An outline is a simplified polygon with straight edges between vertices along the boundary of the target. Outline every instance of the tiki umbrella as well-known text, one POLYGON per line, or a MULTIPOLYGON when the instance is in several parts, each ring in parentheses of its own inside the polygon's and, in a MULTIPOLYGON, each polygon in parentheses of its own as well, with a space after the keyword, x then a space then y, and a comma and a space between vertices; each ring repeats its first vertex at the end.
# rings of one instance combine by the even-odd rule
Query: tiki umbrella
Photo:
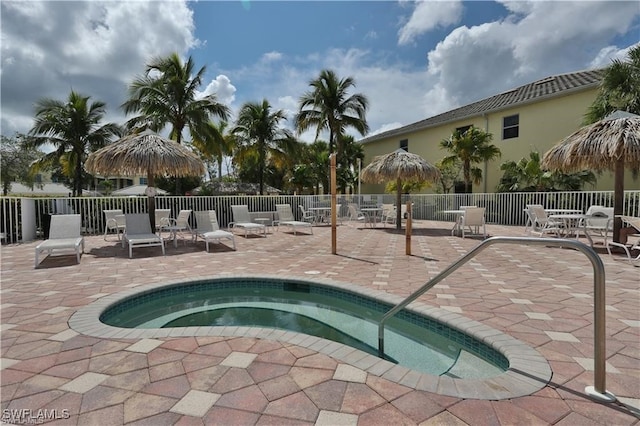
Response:
POLYGON ((402 180, 432 181, 437 179, 440 174, 439 170, 417 154, 410 153, 402 149, 399 149, 391 153, 375 157, 372 162, 363 169, 361 173, 361 179, 366 182, 373 183, 382 183, 390 181, 396 181, 397 189, 397 200, 396 204, 397 208, 396 226, 397 230, 401 228, 401 208, 402 180))
MULTIPOLYGON (((109 145, 89 155, 85 165, 86 170, 93 174, 126 176, 143 175, 147 176, 149 188, 154 188, 155 184, 154 180, 157 175, 169 175, 178 177, 189 176, 201 176, 206 172, 201 160, 187 148, 171 140, 164 138, 148 130, 141 133, 128 135, 109 145)), ((153 189, 148 194, 148 208, 152 229, 155 229, 155 195, 153 189)))
MULTIPOLYGON (((545 153, 542 166, 548 169, 569 172, 589 169, 594 171, 613 170, 614 174, 614 215, 623 215, 624 187, 624 168, 636 169, 640 168, 640 116, 621 111, 616 111, 602 120, 581 128, 558 143, 550 150, 545 153)), ((621 225, 620 219, 615 219, 614 224, 614 241, 619 242, 620 229, 621 225)))

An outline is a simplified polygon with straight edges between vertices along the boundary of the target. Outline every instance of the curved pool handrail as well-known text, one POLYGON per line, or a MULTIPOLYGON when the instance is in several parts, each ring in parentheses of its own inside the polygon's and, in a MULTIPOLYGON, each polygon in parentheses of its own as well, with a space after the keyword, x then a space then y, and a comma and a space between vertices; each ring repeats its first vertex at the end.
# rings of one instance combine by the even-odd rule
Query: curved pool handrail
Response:
POLYGON ((477 246, 450 265, 401 302, 387 312, 380 321, 378 328, 378 351, 380 357, 384 357, 384 328, 386 321, 452 273, 491 245, 500 243, 509 244, 538 245, 562 247, 569 247, 580 251, 591 261, 594 272, 594 386, 588 386, 584 391, 591 397, 603 402, 612 402, 616 400, 615 396, 606 390, 606 369, 605 365, 606 357, 605 345, 606 341, 605 316, 606 312, 605 301, 605 271, 603 262, 597 253, 589 246, 577 240, 569 239, 528 237, 507 237, 500 236, 489 238, 483 241, 477 246))

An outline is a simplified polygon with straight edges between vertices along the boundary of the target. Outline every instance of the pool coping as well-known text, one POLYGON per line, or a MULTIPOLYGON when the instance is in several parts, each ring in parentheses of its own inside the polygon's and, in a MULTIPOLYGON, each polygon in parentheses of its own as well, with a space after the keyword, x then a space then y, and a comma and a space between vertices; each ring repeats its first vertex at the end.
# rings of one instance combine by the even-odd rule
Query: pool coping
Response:
POLYGON ((75 312, 68 321, 69 327, 79 333, 93 337, 108 339, 150 339, 194 336, 243 337, 272 340, 304 347, 398 384, 433 393, 466 399, 499 400, 531 395, 545 387, 551 379, 552 373, 549 363, 538 351, 507 334, 453 312, 414 301, 404 309, 441 322, 482 342, 503 354, 509 362, 509 368, 504 373, 486 379, 461 379, 444 376, 435 376, 395 364, 349 346, 318 337, 296 332, 256 327, 223 327, 205 326, 159 329, 136 329, 113 327, 100 322, 99 317, 106 309, 124 299, 146 291, 156 290, 162 287, 224 279, 255 279, 286 280, 319 284, 351 292, 396 306, 403 298, 381 291, 368 289, 355 285, 323 278, 303 278, 296 276, 245 274, 221 274, 189 280, 177 280, 138 286, 124 291, 105 296, 75 312))

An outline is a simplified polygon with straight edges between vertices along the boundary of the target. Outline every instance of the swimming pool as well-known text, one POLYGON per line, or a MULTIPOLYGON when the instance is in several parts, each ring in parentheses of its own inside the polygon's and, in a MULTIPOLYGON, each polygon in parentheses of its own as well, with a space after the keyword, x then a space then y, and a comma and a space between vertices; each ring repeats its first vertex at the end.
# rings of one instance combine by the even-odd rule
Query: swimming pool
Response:
MULTIPOLYGON (((387 293, 365 294, 355 286, 319 280, 309 281, 296 278, 244 277, 224 277, 147 287, 108 297, 77 312, 69 322, 77 331, 101 334, 105 337, 156 337, 176 335, 243 335, 285 340, 323 352, 324 347, 332 355, 357 351, 372 357, 377 356, 377 326, 381 316, 398 302, 387 293)), ((547 381, 524 381, 520 373, 526 364, 535 366, 536 376, 551 377, 548 363, 534 350, 510 337, 453 313, 429 307, 410 308, 398 312, 385 328, 386 360, 377 359, 374 370, 396 369, 453 381, 458 384, 455 391, 456 396, 476 398, 501 399, 503 394, 513 397, 514 392, 528 394, 543 387, 547 381), (518 376, 517 386, 505 385, 515 371, 518 376)))

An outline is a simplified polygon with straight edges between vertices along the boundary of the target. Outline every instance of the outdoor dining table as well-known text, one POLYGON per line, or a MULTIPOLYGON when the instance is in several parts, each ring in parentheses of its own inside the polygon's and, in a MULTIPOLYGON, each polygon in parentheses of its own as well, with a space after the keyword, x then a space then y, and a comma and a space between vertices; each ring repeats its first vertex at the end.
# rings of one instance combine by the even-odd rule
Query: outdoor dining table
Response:
POLYGON ((466 210, 462 209, 457 209, 459 210, 445 210, 440 213, 448 214, 452 214, 455 215, 455 222, 451 232, 452 237, 453 235, 461 232, 461 227, 460 229, 461 220, 460 220, 464 215, 466 210))
POLYGON ((376 227, 376 222, 377 224, 378 219, 381 219, 381 215, 383 210, 382 207, 365 207, 360 209, 365 216, 365 223, 369 223, 371 227, 376 227))
POLYGON ((307 209, 314 214, 314 223, 326 223, 324 222, 330 223, 331 207, 312 207, 307 209))
MULTIPOLYGON (((547 215, 558 214, 581 214, 583 210, 577 209, 550 209, 544 208, 545 211, 547 215)), ((529 228, 533 226, 532 220, 530 215, 527 214, 527 219, 525 225, 525 231, 529 228)), ((527 213, 528 208, 523 208, 523 212, 527 213)))
POLYGON ((588 231, 587 226, 587 219, 596 217, 596 216, 579 213, 561 213, 557 214, 549 214, 549 219, 562 221, 564 232, 561 236, 571 236, 574 232, 577 240, 580 234, 581 229, 589 241, 590 246, 593 246, 593 240, 588 231))
POLYGON ((544 208, 545 212, 549 215, 556 214, 582 214, 582 210, 578 209, 550 209, 544 208))

